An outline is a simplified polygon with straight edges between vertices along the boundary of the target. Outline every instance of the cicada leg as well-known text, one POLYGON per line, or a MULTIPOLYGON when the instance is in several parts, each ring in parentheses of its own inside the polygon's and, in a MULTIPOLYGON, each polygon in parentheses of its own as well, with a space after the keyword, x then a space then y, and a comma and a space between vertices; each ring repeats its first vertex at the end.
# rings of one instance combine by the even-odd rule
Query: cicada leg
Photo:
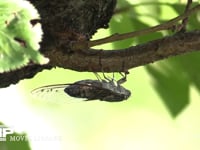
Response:
POLYGON ((98 81, 102 81, 102 80, 101 76, 96 72, 93 72, 96 77, 98 81))
POLYGON ((98 81, 103 81, 110 82, 114 82, 115 81, 114 78, 114 74, 113 72, 112 78, 108 76, 107 77, 103 71, 102 72, 103 76, 103 80, 102 77, 96 72, 94 72, 94 74, 96 77, 98 81))
POLYGON ((117 81, 117 85, 118 83, 119 85, 125 83, 127 80, 127 75, 130 73, 127 71, 125 72, 121 73, 123 72, 119 72, 122 77, 122 78, 117 81), (124 73, 124 74, 123 75, 123 73, 124 73))
POLYGON ((104 79, 105 79, 109 82, 114 82, 114 71, 113 73, 113 77, 112 78, 108 76, 107 77, 103 71, 103 75, 104 79))

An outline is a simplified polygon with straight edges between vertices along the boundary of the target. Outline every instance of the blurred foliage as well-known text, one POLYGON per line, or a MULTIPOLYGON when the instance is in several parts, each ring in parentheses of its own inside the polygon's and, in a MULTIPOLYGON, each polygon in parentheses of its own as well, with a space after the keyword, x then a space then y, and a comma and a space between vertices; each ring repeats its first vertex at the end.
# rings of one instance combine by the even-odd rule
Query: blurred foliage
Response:
MULTIPOLYGON (((200 59, 200 52, 195 52, 193 53, 187 54, 164 60, 152 65, 147 65, 146 68, 153 81, 155 90, 156 90, 162 99, 173 116, 177 116, 189 103, 189 87, 193 83, 200 92, 200 81, 199 77, 200 71, 198 62, 200 59)), ((186 3, 181 3, 177 1, 177 3, 160 2, 152 1, 153 2, 142 1, 137 4, 132 4, 127 1, 119 1, 118 8, 128 6, 132 6, 132 9, 130 9, 114 16, 111 22, 110 27, 111 34, 116 33, 121 33, 144 29, 167 21, 183 13, 185 8, 186 3)), ((115 48, 121 48, 128 47, 134 44, 139 44, 162 37, 166 35, 171 35, 176 34, 171 31, 164 31, 160 32, 154 33, 120 42, 115 42, 114 45, 115 48)), ((187 30, 199 29, 198 13, 189 17, 189 21, 187 26, 187 30)), ((196 1, 193 6, 197 4, 196 1)))
MULTIPOLYGON (((28 140, 25 138, 18 138, 21 137, 26 137, 26 134, 19 134, 14 132, 13 134, 8 134, 6 137, 6 141, 2 142, 1 140, 0 143, 0 149, 3 150, 17 150, 15 149, 24 150, 30 150, 30 148, 28 140), (14 139, 14 137, 16 137, 15 139, 17 139, 15 142, 14 139)), ((7 127, 4 124, 0 122, 0 127, 7 127)))
POLYGON ((41 64, 47 63, 47 58, 45 58, 38 52, 39 46, 39 42, 41 41, 42 33, 41 27, 39 23, 33 24, 30 22, 35 19, 39 19, 39 15, 37 11, 29 2, 21 0, 7 0, 5 1, 0 1, 0 8, 1 12, 0 17, 0 72, 4 72, 16 69, 22 67, 26 65, 31 61, 41 64))

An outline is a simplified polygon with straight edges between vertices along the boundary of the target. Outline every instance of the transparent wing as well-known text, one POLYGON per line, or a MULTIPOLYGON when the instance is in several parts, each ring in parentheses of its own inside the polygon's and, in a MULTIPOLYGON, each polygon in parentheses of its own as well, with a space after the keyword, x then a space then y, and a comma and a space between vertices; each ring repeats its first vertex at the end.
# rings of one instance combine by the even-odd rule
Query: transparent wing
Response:
POLYGON ((57 84, 55 85, 49 85, 40 87, 35 89, 31 91, 31 95, 32 94, 34 98, 48 102, 53 103, 62 103, 60 104, 69 103, 84 101, 87 100, 82 98, 77 98, 69 96, 69 95, 63 90, 68 86, 73 84, 57 84))
POLYGON ((64 89, 71 84, 57 84, 55 85, 49 85, 40 87, 35 89, 30 92, 34 95, 35 95, 43 93, 56 92, 63 91, 64 93, 64 89))

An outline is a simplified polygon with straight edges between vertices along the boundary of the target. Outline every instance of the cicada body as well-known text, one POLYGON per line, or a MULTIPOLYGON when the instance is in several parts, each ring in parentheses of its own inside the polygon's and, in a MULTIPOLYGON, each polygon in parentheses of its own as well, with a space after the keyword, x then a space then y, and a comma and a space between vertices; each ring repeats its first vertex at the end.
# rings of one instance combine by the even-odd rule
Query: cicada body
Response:
POLYGON ((120 85, 112 81, 107 81, 103 80, 101 81, 97 80, 93 80, 87 79, 88 80, 83 80, 75 82, 76 83, 66 84, 61 84, 44 86, 33 90, 32 92, 33 94, 35 93, 47 91, 49 92, 53 91, 62 90, 67 94, 72 97, 79 98, 84 98, 85 101, 96 100, 106 101, 111 102, 117 102, 122 101, 128 99, 131 94, 131 92, 120 85))

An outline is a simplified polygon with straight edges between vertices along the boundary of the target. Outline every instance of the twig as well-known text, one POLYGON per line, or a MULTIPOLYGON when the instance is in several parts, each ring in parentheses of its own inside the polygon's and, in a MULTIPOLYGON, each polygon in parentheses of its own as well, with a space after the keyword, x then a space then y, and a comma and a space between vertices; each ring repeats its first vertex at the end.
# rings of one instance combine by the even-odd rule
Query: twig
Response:
POLYGON ((184 12, 185 13, 181 15, 166 22, 162 24, 154 26, 154 27, 149 28, 138 31, 131 32, 122 34, 114 34, 108 37, 96 40, 90 41, 89 40, 88 46, 91 47, 98 45, 99 45, 103 44, 117 41, 122 40, 124 40, 130 38, 147 34, 154 32, 155 32, 168 29, 173 26, 173 25, 179 21, 184 19, 193 13, 197 12, 200 8, 200 5, 198 5, 189 10, 184 12))
MULTIPOLYGON (((188 20, 188 16, 186 17, 182 20, 182 27, 181 31, 185 32, 186 31, 186 27, 188 20)), ((185 12, 189 11, 190 7, 192 3, 192 0, 188 0, 187 3, 187 5, 186 5, 184 13, 187 13, 185 12)))

